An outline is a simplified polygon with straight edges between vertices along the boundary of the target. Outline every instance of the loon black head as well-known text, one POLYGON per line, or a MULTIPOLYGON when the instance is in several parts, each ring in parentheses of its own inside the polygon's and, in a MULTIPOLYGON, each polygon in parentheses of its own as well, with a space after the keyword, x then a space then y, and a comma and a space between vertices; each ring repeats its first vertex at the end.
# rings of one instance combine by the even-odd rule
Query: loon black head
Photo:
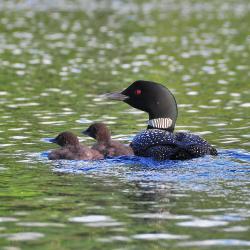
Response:
POLYGON ((157 128, 164 129, 171 132, 174 130, 178 112, 177 107, 176 101, 172 93, 164 86, 160 84, 150 81, 138 80, 133 83, 126 89, 121 92, 111 93, 106 96, 111 99, 124 101, 133 107, 146 112, 149 114, 149 124, 148 128, 157 128))

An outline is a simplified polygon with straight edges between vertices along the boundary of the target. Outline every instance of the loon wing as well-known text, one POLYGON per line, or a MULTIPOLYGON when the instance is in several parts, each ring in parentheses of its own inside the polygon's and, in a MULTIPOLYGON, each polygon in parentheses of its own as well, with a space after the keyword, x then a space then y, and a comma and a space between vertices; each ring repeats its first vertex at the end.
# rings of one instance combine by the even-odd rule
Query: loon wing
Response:
POLYGON ((167 146, 155 146, 150 148, 145 151, 145 156, 150 157, 151 157, 154 159, 159 161, 164 160, 170 159, 173 160, 184 160, 192 158, 192 156, 185 150, 183 150, 177 147, 171 146, 165 145, 167 146))
POLYGON ((177 146, 179 149, 184 150, 189 154, 190 154, 191 158, 203 156, 207 154, 216 155, 217 155, 217 152, 215 148, 211 146, 208 142, 199 136, 194 134, 179 132, 176 133, 177 146))

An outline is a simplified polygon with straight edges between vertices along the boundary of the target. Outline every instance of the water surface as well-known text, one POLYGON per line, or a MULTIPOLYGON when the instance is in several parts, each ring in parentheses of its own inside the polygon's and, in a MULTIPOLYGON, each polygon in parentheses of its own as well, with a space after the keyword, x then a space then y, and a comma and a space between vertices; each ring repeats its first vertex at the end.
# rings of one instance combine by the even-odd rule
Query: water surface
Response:
POLYGON ((188 0, 180 1, 163 0, 147 1, 45 1, 0 1, 0 144, 1 152, 0 173, 1 177, 0 236, 0 249, 167 249, 250 249, 250 213, 249 178, 250 174, 249 63, 250 50, 249 21, 250 4, 247 0, 209 1, 188 0), (183 162, 173 161, 158 163, 149 160, 131 157, 124 157, 97 162, 69 161, 52 162, 47 160, 47 152, 56 146, 44 142, 44 138, 51 137, 64 130, 70 130, 78 134, 82 142, 90 145, 94 142, 80 134, 92 121, 101 121, 107 123, 112 131, 115 139, 129 142, 137 132, 145 127, 146 115, 121 103, 116 103, 99 98, 100 94, 125 88, 136 79, 151 80, 162 83, 174 93, 178 102, 179 112, 176 130, 193 132, 201 135, 219 149, 219 157, 206 157, 183 162))

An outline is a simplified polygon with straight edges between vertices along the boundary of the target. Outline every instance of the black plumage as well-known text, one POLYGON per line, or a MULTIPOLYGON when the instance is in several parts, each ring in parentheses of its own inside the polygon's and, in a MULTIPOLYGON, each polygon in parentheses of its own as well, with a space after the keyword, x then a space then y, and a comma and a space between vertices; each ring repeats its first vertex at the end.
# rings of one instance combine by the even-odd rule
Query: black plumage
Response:
POLYGON ((217 155, 217 151, 206 141, 199 136, 194 134, 180 132, 174 133, 162 130, 156 129, 149 129, 141 132, 136 135, 132 141, 131 146, 135 154, 138 155, 148 157, 152 157, 157 160, 164 160, 168 159, 177 160, 184 160, 203 156, 209 154, 213 155, 217 155))

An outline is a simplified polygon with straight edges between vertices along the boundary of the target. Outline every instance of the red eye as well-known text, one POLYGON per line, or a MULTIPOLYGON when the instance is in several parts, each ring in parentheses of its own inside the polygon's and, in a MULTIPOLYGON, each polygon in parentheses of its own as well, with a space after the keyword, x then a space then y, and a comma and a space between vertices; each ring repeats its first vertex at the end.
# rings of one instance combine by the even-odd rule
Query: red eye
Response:
POLYGON ((136 89, 134 93, 136 94, 134 95, 140 95, 142 91, 140 89, 136 89))

